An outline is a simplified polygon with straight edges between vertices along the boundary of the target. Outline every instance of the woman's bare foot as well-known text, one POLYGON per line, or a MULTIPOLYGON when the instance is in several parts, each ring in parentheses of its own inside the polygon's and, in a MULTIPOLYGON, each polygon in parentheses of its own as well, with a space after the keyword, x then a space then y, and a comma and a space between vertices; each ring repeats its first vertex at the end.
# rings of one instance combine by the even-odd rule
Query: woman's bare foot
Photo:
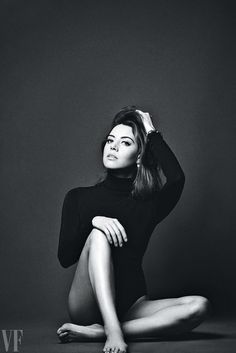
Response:
POLYGON ((110 331, 106 331, 107 339, 105 345, 103 349, 103 352, 108 353, 108 352, 115 353, 126 353, 128 345, 124 342, 122 331, 118 330, 114 330, 110 331))
POLYGON ((62 343, 65 343, 79 341, 104 341, 105 337, 107 338, 103 351, 107 353, 115 353, 117 352, 122 353, 126 353, 128 347, 123 338, 122 331, 117 330, 109 331, 108 330, 106 334, 103 326, 99 324, 94 324, 87 326, 78 325, 70 323, 64 323, 57 331, 58 336, 62 343))
POLYGON ((78 325, 70 323, 64 323, 57 331, 57 333, 60 340, 64 343, 76 341, 91 341, 91 340, 95 341, 104 340, 105 336, 106 337, 103 326, 99 324, 94 324, 87 326, 78 325))

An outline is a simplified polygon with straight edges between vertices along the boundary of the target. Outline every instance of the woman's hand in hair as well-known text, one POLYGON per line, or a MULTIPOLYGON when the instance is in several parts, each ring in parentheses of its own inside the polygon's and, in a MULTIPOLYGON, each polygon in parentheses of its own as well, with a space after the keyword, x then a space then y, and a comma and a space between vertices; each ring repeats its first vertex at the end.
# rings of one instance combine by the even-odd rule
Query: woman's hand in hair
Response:
POLYGON ((92 225, 96 228, 102 231, 106 236, 110 244, 114 244, 116 246, 120 246, 122 247, 124 241, 127 242, 128 240, 127 235, 124 228, 121 224, 116 218, 112 218, 103 216, 95 216, 92 220, 92 225))
POLYGON ((155 130, 155 128, 152 121, 151 116, 148 112, 144 112, 140 110, 136 110, 136 112, 138 112, 141 117, 143 123, 145 128, 146 132, 147 133, 152 130, 155 130))

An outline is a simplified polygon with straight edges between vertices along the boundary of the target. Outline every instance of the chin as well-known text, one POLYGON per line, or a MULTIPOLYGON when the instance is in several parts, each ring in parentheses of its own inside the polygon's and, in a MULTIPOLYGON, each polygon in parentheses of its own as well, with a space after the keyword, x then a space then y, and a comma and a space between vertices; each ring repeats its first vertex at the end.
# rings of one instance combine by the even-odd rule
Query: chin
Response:
POLYGON ((114 169, 121 168, 124 166, 120 165, 120 164, 117 160, 115 161, 110 161, 105 159, 103 162, 104 166, 107 168, 114 169))
POLYGON ((122 167, 118 166, 112 165, 108 163, 104 163, 104 167, 108 169, 115 169, 113 170, 117 169, 121 169, 124 167, 120 166, 122 167))
POLYGON ((110 169, 116 170, 116 169, 118 170, 126 168, 127 166, 120 165, 119 163, 109 162, 106 161, 103 163, 105 168, 110 169))

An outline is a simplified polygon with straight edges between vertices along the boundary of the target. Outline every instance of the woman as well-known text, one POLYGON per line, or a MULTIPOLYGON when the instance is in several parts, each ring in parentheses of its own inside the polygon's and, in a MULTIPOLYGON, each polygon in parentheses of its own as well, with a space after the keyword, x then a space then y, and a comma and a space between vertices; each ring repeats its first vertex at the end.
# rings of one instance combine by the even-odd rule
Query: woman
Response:
POLYGON ((74 188, 67 192, 63 205, 61 226, 58 251, 58 257, 63 268, 78 262, 68 299, 68 310, 72 323, 67 323, 58 329, 57 333, 62 342, 106 339, 103 352, 127 352, 125 340, 139 337, 149 337, 181 333, 191 330, 200 324, 208 312, 209 303, 207 299, 201 296, 188 296, 177 298, 154 300, 149 301, 142 266, 142 259, 155 226, 168 215, 178 202, 184 186, 185 176, 175 156, 163 138, 162 134, 154 128, 150 115, 132 106, 124 108, 115 116, 110 130, 102 144, 103 163, 107 173, 105 178, 94 186, 74 188), (164 173, 166 181, 163 187, 160 169, 164 173))

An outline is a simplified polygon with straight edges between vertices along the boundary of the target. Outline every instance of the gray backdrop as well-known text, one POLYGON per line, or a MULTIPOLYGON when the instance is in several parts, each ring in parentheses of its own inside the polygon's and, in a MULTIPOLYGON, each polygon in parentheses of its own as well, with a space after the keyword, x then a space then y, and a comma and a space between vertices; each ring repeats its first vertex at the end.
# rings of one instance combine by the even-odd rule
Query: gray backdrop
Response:
POLYGON ((62 269, 57 259, 57 250, 62 203, 65 193, 72 187, 90 185, 97 181, 103 169, 100 151, 100 142, 115 113, 124 105, 135 104, 154 115, 154 126, 162 131, 166 141, 175 153, 186 175, 186 182, 183 194, 176 208, 154 231, 144 261, 144 266, 150 295, 155 298, 194 294, 206 295, 212 302, 215 312, 223 313, 236 308, 234 298, 236 293, 235 268, 235 172, 233 116, 233 43, 235 39, 233 24, 233 6, 227 1, 137 1, 93 1, 6 1, 1 4, 1 30, 2 34, 0 63, 1 71, 0 89, 1 111, 1 297, 1 318, 28 317, 36 320, 45 317, 55 320, 66 316, 66 298, 75 268, 62 269))

